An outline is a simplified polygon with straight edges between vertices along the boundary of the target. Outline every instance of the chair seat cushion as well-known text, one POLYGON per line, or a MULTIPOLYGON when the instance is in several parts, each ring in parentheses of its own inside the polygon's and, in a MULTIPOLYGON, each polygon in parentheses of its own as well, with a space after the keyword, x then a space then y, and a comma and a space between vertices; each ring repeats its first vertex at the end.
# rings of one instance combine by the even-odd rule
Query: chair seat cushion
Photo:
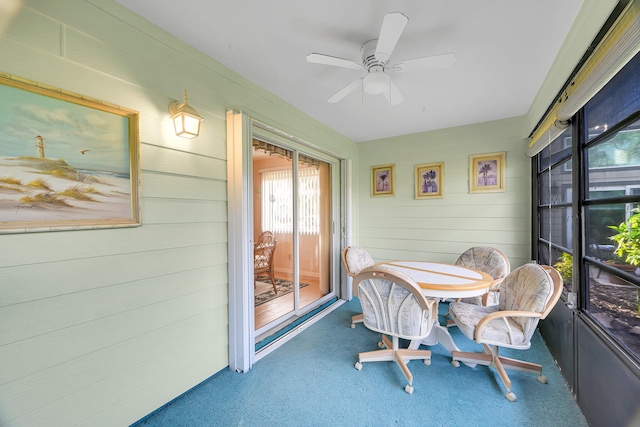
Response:
POLYGON ((256 255, 254 259, 254 268, 256 269, 261 268, 265 268, 269 267, 269 260, 267 256, 263 255, 256 255))
POLYGON ((475 330, 478 323, 483 317, 494 312, 498 311, 498 307, 487 307, 461 302, 455 302, 450 304, 449 311, 452 318, 459 328, 462 333, 470 339, 489 344, 494 344, 507 347, 524 348, 529 348, 528 340, 526 339, 520 324, 510 318, 499 318, 489 323, 482 331, 482 335, 476 339, 475 334, 475 330))
MULTIPOLYGON (((499 301, 498 298, 498 292, 494 291, 490 291, 487 296, 486 306, 497 306, 499 301)), ((460 301, 465 303, 479 305, 483 305, 482 300, 484 296, 476 296, 463 298, 460 301)), ((498 287, 495 288, 498 289, 498 287)))
POLYGON ((480 296, 474 296, 476 297, 472 297, 462 298, 461 301, 462 302, 469 304, 482 305, 482 297, 480 296))

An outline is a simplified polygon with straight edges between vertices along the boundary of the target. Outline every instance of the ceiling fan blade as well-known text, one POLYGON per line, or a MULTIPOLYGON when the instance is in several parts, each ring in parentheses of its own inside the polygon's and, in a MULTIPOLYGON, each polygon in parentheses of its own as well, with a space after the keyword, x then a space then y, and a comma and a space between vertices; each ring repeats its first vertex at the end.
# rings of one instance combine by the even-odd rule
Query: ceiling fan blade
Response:
POLYGON ((397 105, 401 103, 404 99, 402 94, 400 92, 395 85, 391 79, 389 87, 387 89, 384 93, 384 94, 388 101, 391 105, 397 105))
POLYGON ((408 21, 408 18, 400 12, 396 12, 385 15, 380 33, 377 44, 375 55, 376 60, 384 63, 384 62, 388 61, 406 25, 408 21))
POLYGON ((431 56, 407 60, 396 63, 391 69, 393 71, 398 72, 415 71, 444 69, 449 68, 454 65, 457 60, 455 54, 451 53, 431 56))
POLYGON ((341 89, 329 98, 328 101, 330 103, 336 103, 342 99, 351 92, 362 85, 362 77, 353 81, 341 89))
POLYGON ((345 59, 322 54, 315 53, 311 53, 306 56, 308 62, 321 64, 353 69, 361 69, 364 67, 362 65, 353 61, 345 59))

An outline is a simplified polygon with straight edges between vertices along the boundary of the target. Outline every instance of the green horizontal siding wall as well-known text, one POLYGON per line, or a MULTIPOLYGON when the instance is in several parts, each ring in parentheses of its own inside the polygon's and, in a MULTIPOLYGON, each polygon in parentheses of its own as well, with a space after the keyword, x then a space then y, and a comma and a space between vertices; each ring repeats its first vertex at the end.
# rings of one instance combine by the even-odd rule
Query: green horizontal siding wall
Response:
POLYGON ((227 202, 226 163, 226 109, 244 110, 251 116, 355 162, 356 144, 121 7, 113 0, 26 1, 5 28, 0 28, 0 71, 139 111, 141 143, 141 196, 142 226, 134 228, 1 235, 0 271, 0 425, 126 425, 136 421, 228 365, 227 202), (169 119, 168 104, 181 99, 184 88, 188 89, 191 103, 204 118, 201 136, 192 141, 176 137, 169 119))
POLYGON ((522 117, 502 120, 367 142, 359 144, 358 199, 358 217, 359 243, 371 252, 377 261, 397 259, 428 260, 438 262, 455 262, 458 255, 471 246, 486 245, 500 249, 509 257, 514 267, 530 261, 530 159, 524 156, 526 141, 522 135, 522 117), (469 194, 469 155, 506 151, 506 191, 497 193, 469 194), (415 165, 444 161, 444 198, 415 200, 415 165), (371 197, 370 167, 374 165, 395 163, 395 197, 371 197))

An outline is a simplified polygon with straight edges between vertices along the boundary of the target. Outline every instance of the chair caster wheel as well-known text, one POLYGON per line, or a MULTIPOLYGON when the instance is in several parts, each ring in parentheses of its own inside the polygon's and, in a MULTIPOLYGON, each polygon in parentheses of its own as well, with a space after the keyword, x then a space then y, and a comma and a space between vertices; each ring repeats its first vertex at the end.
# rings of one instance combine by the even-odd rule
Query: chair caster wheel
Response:
POLYGON ((411 385, 406 385, 404 390, 405 390, 406 393, 411 394, 413 393, 414 389, 411 385))
POLYGON ((452 360, 451 363, 452 366, 456 368, 459 368, 460 366, 460 362, 457 360, 452 360))
POLYGON ((541 375, 538 376, 538 381, 543 384, 547 384, 548 382, 548 381, 547 377, 541 374, 541 375))
POLYGON ((355 329, 356 325, 353 323, 349 326, 353 329, 355 329))
POLYGON ((359 362, 358 361, 355 365, 355 367, 359 372, 362 368, 362 364, 359 362))
POLYGON ((509 401, 514 402, 517 400, 516 395, 512 392, 507 392, 505 396, 509 401))
POLYGON ((430 358, 429 359, 425 359, 424 358, 423 363, 428 366, 431 365, 431 360, 430 358))
POLYGON ((385 344, 381 341, 377 343, 378 347, 378 348, 383 349, 381 348, 385 348, 385 344))

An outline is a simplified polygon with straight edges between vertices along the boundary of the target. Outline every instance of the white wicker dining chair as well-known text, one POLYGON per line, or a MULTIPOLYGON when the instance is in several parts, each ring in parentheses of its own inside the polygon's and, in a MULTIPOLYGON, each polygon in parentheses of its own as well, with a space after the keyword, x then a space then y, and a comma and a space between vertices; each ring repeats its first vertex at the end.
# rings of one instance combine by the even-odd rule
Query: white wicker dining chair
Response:
POLYGON ((476 246, 468 249, 459 256, 454 264, 475 269, 489 274, 494 280, 491 287, 487 293, 481 296, 461 299, 463 302, 472 303, 485 306, 497 304, 497 292, 499 292, 500 284, 503 280, 510 272, 510 264, 509 260, 505 254, 496 248, 484 246, 476 246))
POLYGON ((498 306, 488 307, 462 302, 454 302, 450 304, 449 311, 453 320, 466 337, 482 345, 483 353, 475 353, 456 351, 452 352, 452 366, 460 367, 460 362, 490 366, 495 368, 507 390, 505 397, 511 401, 516 401, 516 395, 511 391, 512 383, 506 371, 508 369, 537 373, 540 383, 546 383, 547 379, 542 373, 542 365, 499 356, 498 351, 500 347, 522 350, 530 348, 531 340, 540 319, 544 319, 556 304, 562 292, 562 278, 555 268, 531 263, 523 265, 512 272, 502 281, 498 306))
MULTIPOLYGON (((373 259, 366 250, 358 246, 346 246, 342 252, 342 258, 343 264, 347 273, 350 277, 354 277, 362 270, 375 264, 373 259)), ((363 314, 352 315, 351 328, 355 328, 355 324, 363 322, 363 314)), ((354 283, 354 296, 357 296, 357 288, 354 283)))
MULTIPOLYGON (((488 306, 497 304, 500 284, 510 272, 510 262, 506 255, 502 252, 492 247, 482 246, 476 246, 468 249, 459 256, 454 264, 482 271, 490 275, 494 280, 487 293, 479 296, 457 299, 458 302, 462 302, 479 305, 488 306)), ((447 319, 446 324, 447 327, 455 326, 455 322, 451 319, 447 319)))
POLYGON ((358 361, 355 365, 356 369, 361 370, 363 362, 393 361, 398 364, 408 382, 404 389, 408 394, 413 394, 413 376, 407 366, 407 361, 421 359, 428 366, 431 362, 431 350, 399 348, 399 339, 412 340, 420 340, 428 336, 437 319, 438 301, 425 298, 420 287, 413 279, 398 271, 388 267, 374 266, 361 271, 355 278, 354 282, 357 287, 363 311, 364 325, 369 329, 382 334, 381 340, 378 344, 381 350, 359 353, 358 361), (390 341, 386 335, 392 336, 390 341))

